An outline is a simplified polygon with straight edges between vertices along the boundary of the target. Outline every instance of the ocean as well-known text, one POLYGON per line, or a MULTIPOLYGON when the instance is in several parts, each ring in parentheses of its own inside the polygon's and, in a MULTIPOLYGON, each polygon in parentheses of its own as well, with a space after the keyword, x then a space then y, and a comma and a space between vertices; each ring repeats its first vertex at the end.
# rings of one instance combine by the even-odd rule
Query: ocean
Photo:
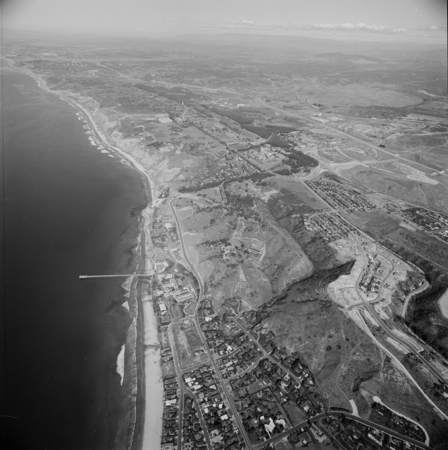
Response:
POLYGON ((139 173, 91 145, 74 108, 54 95, 43 92, 32 78, 24 74, 6 69, 3 75, 4 196, 5 352, 3 372, 5 392, 1 401, 1 449, 30 449, 81 450, 111 448, 122 412, 124 395, 116 369, 116 359, 125 338, 130 319, 122 304, 126 299, 121 285, 126 279, 98 279, 80 280, 78 275, 125 273, 133 272, 134 252, 139 232, 139 214, 147 202, 139 173))

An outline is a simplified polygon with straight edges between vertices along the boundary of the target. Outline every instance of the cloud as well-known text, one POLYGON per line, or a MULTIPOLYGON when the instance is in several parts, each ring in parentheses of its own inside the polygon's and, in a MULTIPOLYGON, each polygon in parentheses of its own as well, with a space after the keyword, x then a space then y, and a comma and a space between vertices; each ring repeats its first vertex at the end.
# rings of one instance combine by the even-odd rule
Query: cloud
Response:
MULTIPOLYGON (((340 31, 349 33, 353 33, 357 32, 362 33, 394 34, 411 34, 416 31, 424 31, 436 33, 446 31, 446 23, 439 26, 432 25, 424 28, 413 29, 397 28, 390 28, 382 25, 361 23, 354 24, 349 22, 341 23, 324 23, 309 25, 293 23, 256 22, 252 20, 242 20, 229 22, 219 21, 213 25, 223 29, 231 29, 235 31, 241 30, 263 32, 268 31, 281 32, 287 30, 297 31, 304 30, 329 30, 340 31)), ((208 22, 200 25, 206 28, 211 26, 208 22)))
POLYGON ((376 31, 380 32, 387 31, 391 31, 387 27, 379 25, 370 25, 363 23, 354 24, 350 23, 343 23, 341 24, 318 24, 312 25, 312 28, 322 29, 343 30, 351 31, 352 30, 359 30, 376 31))

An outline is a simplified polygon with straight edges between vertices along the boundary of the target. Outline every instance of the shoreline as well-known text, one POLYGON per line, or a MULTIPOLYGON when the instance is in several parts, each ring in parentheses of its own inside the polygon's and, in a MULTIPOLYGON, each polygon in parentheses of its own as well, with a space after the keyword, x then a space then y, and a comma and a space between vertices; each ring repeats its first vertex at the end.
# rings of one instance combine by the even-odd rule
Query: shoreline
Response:
MULTIPOLYGON (((129 309, 132 298, 135 298, 134 317, 129 329, 124 348, 125 358, 122 384, 135 370, 136 378, 128 390, 130 394, 137 393, 133 402, 133 419, 121 428, 124 433, 133 427, 132 435, 126 443, 126 449, 159 448, 162 434, 163 396, 163 387, 160 361, 161 361, 156 317, 153 308, 152 297, 150 293, 144 292, 145 284, 139 285, 138 279, 131 275, 125 281, 122 286, 127 293, 122 307, 129 309), (134 342, 132 352, 127 351, 129 337, 134 342), (129 353, 134 357, 135 364, 131 364, 130 371, 128 367, 129 353), (134 326, 136 332, 132 333, 134 326), (138 354, 142 357, 136 359, 138 354), (139 349, 139 343, 143 348, 139 349), (141 416, 141 420, 136 419, 141 416)), ((78 110, 93 134, 101 143, 104 147, 113 153, 117 153, 128 162, 141 176, 148 204, 141 212, 141 234, 138 240, 138 259, 134 275, 141 267, 146 273, 151 271, 153 265, 149 256, 151 248, 151 241, 148 226, 151 223, 155 193, 154 183, 150 176, 140 163, 127 153, 108 141, 107 136, 99 130, 91 113, 82 105, 59 91, 53 91, 48 88, 44 80, 30 71, 22 68, 16 68, 33 78, 41 89, 47 93, 57 95, 61 100, 65 101, 78 110)), ((123 416, 127 417, 127 411, 123 411, 123 416)), ((124 437, 115 436, 119 439, 124 437)))

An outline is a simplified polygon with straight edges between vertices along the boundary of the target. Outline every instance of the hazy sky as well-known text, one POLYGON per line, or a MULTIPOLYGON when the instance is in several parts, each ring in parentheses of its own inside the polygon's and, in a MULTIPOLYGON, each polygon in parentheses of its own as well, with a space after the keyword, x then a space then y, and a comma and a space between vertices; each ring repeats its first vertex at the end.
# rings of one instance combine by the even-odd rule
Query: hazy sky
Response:
POLYGON ((392 29, 439 26, 446 22, 446 0, 2 0, 2 23, 4 27, 35 30, 112 33, 117 34, 149 31, 184 31, 178 23, 187 21, 194 32, 194 22, 206 23, 250 21, 256 23, 263 22, 330 25, 345 24, 363 24, 386 27, 392 29))

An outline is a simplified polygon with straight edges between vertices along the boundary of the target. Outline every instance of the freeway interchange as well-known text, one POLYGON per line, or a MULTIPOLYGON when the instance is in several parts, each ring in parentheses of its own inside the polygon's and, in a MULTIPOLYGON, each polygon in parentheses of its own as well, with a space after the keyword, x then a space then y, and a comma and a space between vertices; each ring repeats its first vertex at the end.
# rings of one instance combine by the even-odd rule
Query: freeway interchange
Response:
MULTIPOLYGON (((361 274, 358 278, 355 287, 357 294, 362 301, 360 308, 364 307, 373 317, 375 321, 388 336, 404 347, 411 353, 443 384, 448 385, 447 381, 439 371, 425 358, 421 355, 422 346, 425 350, 429 350, 426 345, 420 341, 416 342, 410 335, 408 340, 406 340, 397 336, 397 333, 394 333, 392 328, 378 313, 372 305, 371 302, 377 299, 381 296, 381 290, 383 285, 394 269, 393 263, 391 260, 392 267, 383 279, 381 283, 380 289, 376 297, 370 302, 366 300, 365 295, 361 292, 359 287, 361 274)), ((411 296, 417 294, 429 286, 426 280, 425 280, 424 284, 408 295, 407 301, 411 296)), ((364 262, 367 262, 367 255, 362 244, 357 244, 363 256, 364 262)), ((446 419, 448 419, 448 417, 443 413, 446 419)))
MULTIPOLYGON (((430 353, 432 349, 425 343, 419 340, 417 343, 415 338, 409 335, 409 340, 405 340, 399 337, 394 333, 390 325, 385 322, 376 311, 372 304, 380 298, 381 298, 382 290, 387 279, 393 271, 394 265, 389 258, 392 267, 381 282, 377 295, 368 301, 363 293, 361 293, 359 288, 361 272, 353 287, 360 302, 350 305, 348 309, 365 310, 369 312, 379 326, 389 337, 397 342, 417 358, 442 385, 448 387, 448 380, 421 354, 422 348, 430 353)), ((353 234, 353 240, 356 242, 363 259, 363 270, 366 266, 369 253, 365 251, 361 241, 370 244, 374 243, 377 249, 384 258, 388 259, 386 255, 390 255, 399 259, 400 258, 387 249, 372 240, 372 238, 358 228, 356 234, 353 234)), ((448 416, 430 399, 400 362, 392 355, 394 359, 398 362, 406 374, 421 392, 436 411, 443 419, 448 420, 448 416)), ((430 286, 425 279, 423 284, 415 290, 407 295, 403 307, 402 315, 404 315, 411 297, 423 291, 430 286)), ((338 215, 340 219, 345 222, 345 220, 334 207, 329 204, 317 191, 313 190, 311 191, 324 202, 329 207, 331 211, 338 215)), ((383 350, 390 354, 372 335, 371 336, 374 342, 383 350)), ((365 320, 361 318, 366 327, 365 320)))

